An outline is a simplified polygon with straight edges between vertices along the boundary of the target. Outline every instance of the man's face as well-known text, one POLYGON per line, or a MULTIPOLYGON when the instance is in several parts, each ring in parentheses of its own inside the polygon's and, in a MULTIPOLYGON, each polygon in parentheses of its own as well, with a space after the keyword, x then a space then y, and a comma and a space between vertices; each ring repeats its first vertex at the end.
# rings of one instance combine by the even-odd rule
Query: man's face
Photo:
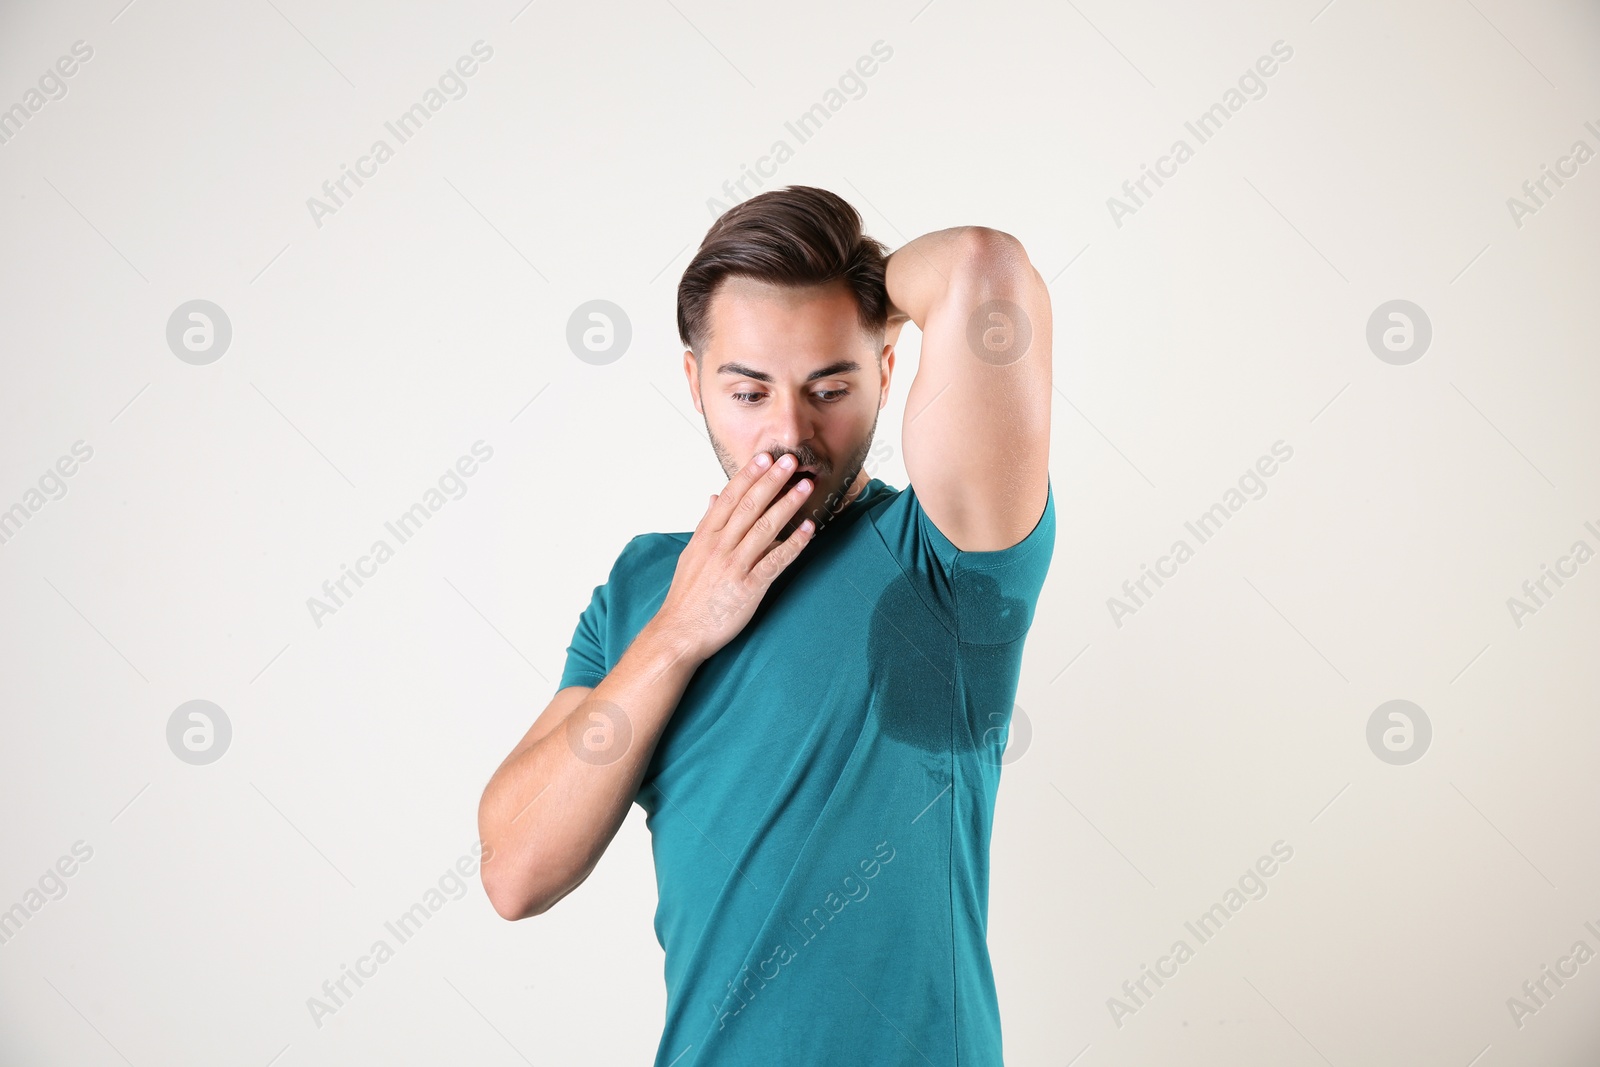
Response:
POLYGON ((880 409, 886 403, 894 359, 892 345, 884 348, 881 371, 876 342, 861 331, 855 300, 844 283, 800 289, 776 286, 742 277, 728 277, 716 289, 709 308, 710 333, 697 370, 693 354, 686 351, 683 363, 697 410, 703 414, 714 451, 729 479, 761 450, 776 458, 793 453, 799 466, 786 487, 791 488, 803 477, 810 477, 815 486, 778 538, 786 537, 808 516, 820 529, 843 505, 843 499, 855 485, 869 450, 880 409))

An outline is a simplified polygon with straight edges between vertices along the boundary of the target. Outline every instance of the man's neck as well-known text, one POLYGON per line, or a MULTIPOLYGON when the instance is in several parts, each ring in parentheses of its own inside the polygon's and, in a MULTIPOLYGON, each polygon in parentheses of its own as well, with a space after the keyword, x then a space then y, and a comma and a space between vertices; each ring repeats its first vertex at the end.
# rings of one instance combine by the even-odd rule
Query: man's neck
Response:
POLYGON ((870 474, 863 468, 858 473, 851 487, 846 493, 841 511, 850 506, 863 491, 871 480, 870 474))
POLYGON ((818 524, 819 530, 834 521, 848 509, 864 491, 872 478, 863 467, 857 474, 850 487, 845 491, 842 499, 838 506, 830 511, 826 511, 826 521, 818 524))

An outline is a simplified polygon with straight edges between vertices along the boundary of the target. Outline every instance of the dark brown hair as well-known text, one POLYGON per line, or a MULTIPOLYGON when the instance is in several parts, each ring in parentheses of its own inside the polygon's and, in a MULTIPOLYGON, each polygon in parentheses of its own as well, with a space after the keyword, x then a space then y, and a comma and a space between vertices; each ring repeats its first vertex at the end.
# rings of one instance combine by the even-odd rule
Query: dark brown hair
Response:
POLYGON ((759 194, 730 208, 714 222, 679 282, 677 316, 680 339, 699 361, 710 332, 709 309, 714 292, 725 277, 740 276, 780 285, 800 287, 843 281, 854 296, 863 333, 882 340, 889 304, 884 280, 888 248, 864 233, 862 217, 853 206, 833 192, 809 186, 792 186, 759 194))

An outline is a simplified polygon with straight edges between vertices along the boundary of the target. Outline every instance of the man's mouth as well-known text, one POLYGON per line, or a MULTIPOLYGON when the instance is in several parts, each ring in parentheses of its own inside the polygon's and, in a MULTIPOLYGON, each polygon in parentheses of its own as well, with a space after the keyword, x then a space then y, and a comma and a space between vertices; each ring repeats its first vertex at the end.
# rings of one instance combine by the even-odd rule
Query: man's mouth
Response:
POLYGON ((795 488, 802 479, 810 479, 814 488, 817 481, 817 476, 815 471, 802 468, 794 472, 787 481, 783 491, 787 492, 795 488))

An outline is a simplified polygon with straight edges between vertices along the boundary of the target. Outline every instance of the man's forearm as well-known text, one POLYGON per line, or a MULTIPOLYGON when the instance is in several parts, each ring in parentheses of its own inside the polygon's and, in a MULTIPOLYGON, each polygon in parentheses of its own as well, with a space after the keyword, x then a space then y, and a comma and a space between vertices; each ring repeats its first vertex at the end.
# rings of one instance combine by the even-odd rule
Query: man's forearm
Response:
POLYGON ((490 780, 479 808, 480 835, 493 858, 483 868, 484 884, 498 911, 510 919, 542 913, 585 880, 624 821, 655 747, 699 663, 669 632, 648 623, 604 679, 555 727, 507 758, 490 780))

